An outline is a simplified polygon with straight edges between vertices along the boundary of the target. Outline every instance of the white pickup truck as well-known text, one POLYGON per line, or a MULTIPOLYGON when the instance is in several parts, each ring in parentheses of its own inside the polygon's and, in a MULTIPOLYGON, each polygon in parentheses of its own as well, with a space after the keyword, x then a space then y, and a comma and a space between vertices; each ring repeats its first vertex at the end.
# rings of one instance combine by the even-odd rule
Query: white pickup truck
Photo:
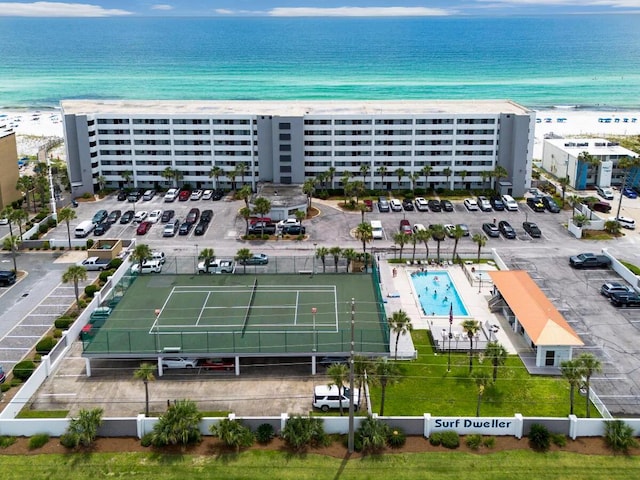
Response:
POLYGON ((234 260, 220 260, 214 259, 209 261, 207 266, 204 260, 198 264, 198 273, 222 274, 223 273, 234 273, 236 265, 234 260))
POLYGON ((109 259, 101 259, 98 257, 88 257, 87 259, 77 262, 77 265, 85 268, 90 271, 102 271, 107 269, 110 261, 109 259))

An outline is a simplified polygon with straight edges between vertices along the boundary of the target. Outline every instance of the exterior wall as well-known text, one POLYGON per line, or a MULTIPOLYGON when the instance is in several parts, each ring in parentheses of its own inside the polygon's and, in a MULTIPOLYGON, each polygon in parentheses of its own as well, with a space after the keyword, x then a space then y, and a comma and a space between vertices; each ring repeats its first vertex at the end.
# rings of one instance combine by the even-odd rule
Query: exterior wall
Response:
POLYGON ((550 366, 546 364, 546 353, 553 351, 554 353, 554 361, 552 366, 556 367, 560 367, 561 362, 572 358, 572 351, 571 347, 565 346, 536 346, 536 366, 541 367, 550 366))
POLYGON ((19 200, 22 196, 20 192, 15 188, 19 178, 19 170, 17 162, 17 149, 15 133, 11 133, 0 137, 0 171, 3 173, 0 177, 0 210, 15 201, 19 200))
POLYGON ((226 172, 219 179, 221 188, 230 188, 234 180, 233 170, 241 162, 246 168, 245 182, 254 186, 258 181, 299 184, 327 171, 335 173, 325 184, 324 188, 340 188, 342 175, 347 171, 353 180, 365 181, 370 189, 409 189, 413 188, 477 189, 489 186, 481 175, 501 164, 509 174, 504 180, 513 183, 513 196, 522 196, 530 184, 535 113, 490 113, 432 112, 416 113, 385 112, 384 103, 373 113, 351 112, 346 108, 331 107, 321 114, 316 112, 287 115, 287 101, 282 104, 283 115, 261 115, 259 102, 255 114, 180 114, 170 110, 166 113, 115 113, 101 112, 98 104, 95 112, 84 114, 66 113, 62 102, 70 176, 75 195, 95 191, 98 176, 104 177, 109 188, 125 187, 122 171, 133 170, 133 186, 140 188, 168 188, 174 184, 160 175, 168 167, 183 173, 182 181, 198 188, 210 188, 212 180, 208 175, 214 166, 226 172), (424 168, 430 169, 427 178, 424 168), (399 168, 404 173, 398 178, 399 168))

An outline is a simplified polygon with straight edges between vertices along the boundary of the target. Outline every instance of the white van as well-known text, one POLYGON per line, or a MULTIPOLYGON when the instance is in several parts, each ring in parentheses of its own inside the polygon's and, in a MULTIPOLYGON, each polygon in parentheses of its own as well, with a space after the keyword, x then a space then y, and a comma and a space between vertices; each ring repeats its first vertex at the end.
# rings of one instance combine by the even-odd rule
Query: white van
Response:
POLYGON ((504 204, 506 210, 511 211, 518 211, 518 205, 514 198, 512 196, 508 195, 502 195, 502 200, 504 204))
POLYGON ((370 225, 371 223, 372 231, 372 237, 374 240, 377 239, 383 239, 383 229, 381 221, 375 220, 371 220, 370 225))
POLYGON ((164 198, 164 202, 171 202, 175 201, 179 194, 179 190, 174 188, 171 188, 165 193, 164 198))
POLYGON ((164 264, 166 260, 165 253, 161 251, 152 251, 151 254, 151 259, 149 260, 154 260, 159 262, 160 264, 164 264))
POLYGON ((132 265, 131 269, 131 273, 139 273, 143 274, 152 273, 161 273, 162 269, 162 264, 157 260, 144 260, 141 268, 139 263, 132 265))
MULTIPOLYGON (((315 386, 313 402, 313 407, 318 408, 325 412, 329 411, 329 409, 336 409, 340 408, 340 397, 342 397, 342 409, 348 409, 350 402, 349 395, 350 389, 345 387, 341 389, 340 396, 338 391, 338 387, 335 384, 330 387, 324 385, 322 386, 315 386)), ((354 407, 357 411, 358 403, 359 389, 354 389, 353 395, 354 403, 354 407)))
POLYGON ((87 220, 82 222, 75 228, 74 233, 75 237, 80 238, 85 238, 95 229, 95 225, 91 220, 87 220))

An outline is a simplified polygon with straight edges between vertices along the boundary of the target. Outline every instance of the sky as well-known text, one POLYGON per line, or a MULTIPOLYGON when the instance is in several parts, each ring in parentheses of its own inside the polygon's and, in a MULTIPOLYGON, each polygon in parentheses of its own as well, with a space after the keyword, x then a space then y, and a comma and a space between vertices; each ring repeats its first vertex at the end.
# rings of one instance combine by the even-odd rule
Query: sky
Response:
POLYGON ((574 14, 640 14, 640 0, 167 0, 87 0, 62 2, 21 0, 7 2, 0 0, 0 16, 41 17, 107 17, 130 16, 237 16, 291 17, 334 16, 389 17, 394 16, 511 16, 574 14))

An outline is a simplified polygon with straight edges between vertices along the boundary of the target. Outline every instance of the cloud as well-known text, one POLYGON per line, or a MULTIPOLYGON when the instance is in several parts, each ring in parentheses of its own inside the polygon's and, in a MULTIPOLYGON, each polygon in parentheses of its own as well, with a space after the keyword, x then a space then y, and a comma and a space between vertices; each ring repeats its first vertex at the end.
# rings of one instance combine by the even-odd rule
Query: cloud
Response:
POLYGON ((490 2, 497 5, 528 6, 536 6, 583 7, 612 7, 616 8, 623 7, 640 8, 640 0, 478 0, 478 2, 490 2))
POLYGON ((131 15, 133 12, 117 9, 106 9, 98 5, 75 3, 42 2, 24 3, 4 3, 0 2, 0 16, 37 17, 101 17, 131 15))
POLYGON ((165 4, 156 4, 151 7, 152 10, 161 10, 165 11, 172 10, 175 8, 173 6, 165 4))
POLYGON ((234 11, 226 9, 217 9, 216 8, 215 13, 222 15, 231 15, 235 13, 234 11))
POLYGON ((280 7, 269 10, 268 16, 287 17, 387 17, 410 16, 444 16, 452 14, 453 12, 445 9, 418 7, 343 7, 329 8, 297 7, 288 8, 286 7, 280 7))

